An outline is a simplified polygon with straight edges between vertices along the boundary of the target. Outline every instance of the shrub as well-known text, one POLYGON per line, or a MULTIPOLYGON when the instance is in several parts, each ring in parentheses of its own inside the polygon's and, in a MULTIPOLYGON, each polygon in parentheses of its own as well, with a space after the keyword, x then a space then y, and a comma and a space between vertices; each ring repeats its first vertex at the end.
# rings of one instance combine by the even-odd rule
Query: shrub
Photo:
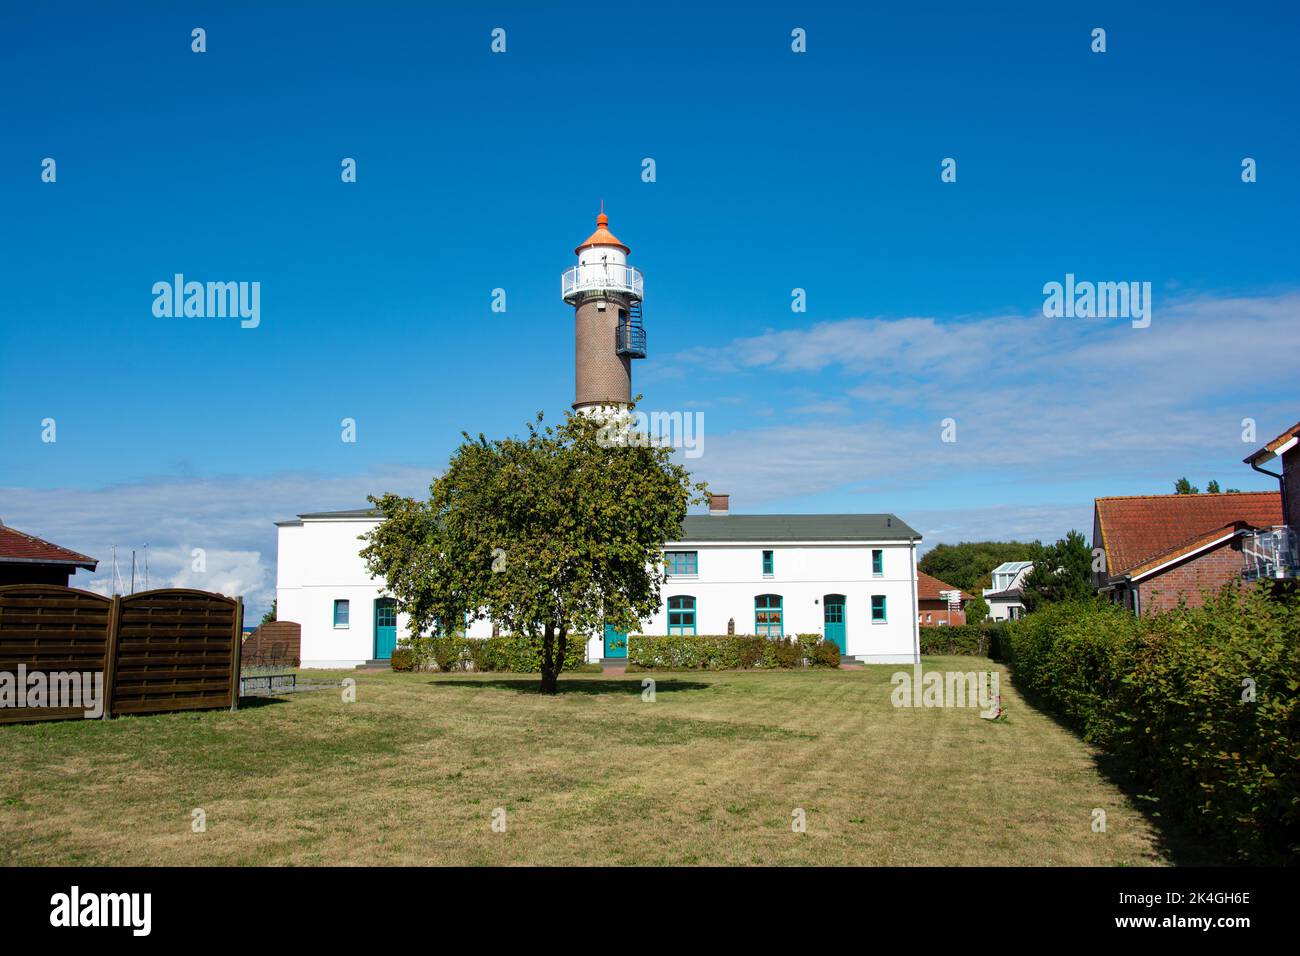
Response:
POLYGON ((1109 753, 1158 799, 1161 812, 1216 840, 1245 861, 1257 863, 1300 863, 1300 639, 1300 595, 1269 597, 1264 589, 1244 590, 1234 582, 1196 609, 1181 608, 1137 619, 1116 606, 1092 603, 1050 606, 1008 626, 1000 649, 1018 687, 1109 753))
POLYGON ((391 657, 390 666, 393 671, 412 671, 415 665, 414 652, 408 647, 403 646, 395 648, 391 657))
POLYGON ((822 642, 822 635, 818 634, 798 634, 795 638, 800 647, 801 658, 803 663, 809 665, 813 665, 817 646, 822 642))
MULTIPOLYGON (((806 666, 829 666, 819 664, 817 656, 824 641, 818 634, 803 634, 782 638, 769 638, 753 635, 632 635, 628 643, 628 667, 638 669, 718 670, 729 669, 772 668, 790 669, 806 666)), ((837 647, 834 667, 839 663, 837 647)))
POLYGON ((921 654, 936 656, 965 655, 997 657, 999 650, 998 644, 1005 629, 1005 622, 984 622, 979 624, 949 625, 920 628, 921 654))
POLYGON ((819 667, 838 668, 841 663, 841 651, 835 642, 827 640, 821 640, 815 646, 812 659, 813 666, 819 667))
POLYGON ((738 639, 739 644, 738 651, 738 665, 743 669, 750 669, 763 663, 766 651, 766 639, 759 636, 743 636, 738 639))
MULTIPOLYGON (((435 666, 441 671, 463 670, 468 666, 479 672, 497 671, 523 673, 540 672, 541 640, 519 635, 503 635, 489 638, 467 638, 463 636, 423 637, 411 639, 409 645, 414 658, 414 665, 418 670, 435 666)), ((586 638, 580 635, 567 640, 564 669, 572 672, 585 662, 586 638)))
POLYGON ((463 659, 469 656, 466 638, 453 636, 437 637, 430 639, 430 646, 433 660, 439 670, 445 672, 460 669, 463 659))
POLYGON ((790 669, 803 665, 802 646, 792 638, 781 638, 767 641, 767 646, 770 651, 771 665, 785 669, 790 669))

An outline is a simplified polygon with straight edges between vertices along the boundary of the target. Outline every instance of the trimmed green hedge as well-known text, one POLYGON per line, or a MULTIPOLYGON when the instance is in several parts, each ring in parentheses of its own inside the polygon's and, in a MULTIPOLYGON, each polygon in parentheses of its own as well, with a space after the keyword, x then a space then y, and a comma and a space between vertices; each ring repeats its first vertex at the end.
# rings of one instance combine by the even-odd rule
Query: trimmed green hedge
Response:
MULTIPOLYGON (((467 638, 463 636, 409 638, 393 652, 393 670, 436 669, 440 671, 474 670, 525 673, 540 671, 541 638, 533 639, 522 636, 502 636, 486 638, 467 638), (410 666, 398 667, 399 654, 403 663, 410 666)), ((585 661, 586 637, 579 635, 567 639, 564 671, 576 671, 585 661)))
POLYGON ((1000 640, 1005 628, 1005 622, 984 622, 977 624, 920 627, 920 654, 938 656, 963 655, 997 657, 1000 652, 1000 640))
POLYGON ((1269 597, 1265 589, 1230 584, 1201 608, 1176 610, 1137 618, 1115 605, 1095 604, 1049 606, 1006 626, 1000 649, 1018 689, 1109 753, 1146 788, 1157 810, 1216 840, 1245 862, 1296 864, 1300 857, 1300 595, 1269 597))
POLYGON ((840 662, 839 646, 823 640, 819 634, 801 634, 791 638, 769 638, 752 635, 674 635, 670 636, 632 635, 628 641, 628 664, 642 669, 705 670, 743 669, 753 668, 838 667, 840 662))

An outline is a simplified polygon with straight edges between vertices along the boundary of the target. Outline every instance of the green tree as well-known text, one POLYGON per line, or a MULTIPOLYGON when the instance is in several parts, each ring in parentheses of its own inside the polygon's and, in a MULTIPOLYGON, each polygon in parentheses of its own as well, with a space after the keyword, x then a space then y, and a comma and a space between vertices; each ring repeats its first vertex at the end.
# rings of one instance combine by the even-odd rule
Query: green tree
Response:
POLYGON ((991 570, 1004 562, 1032 560, 1037 553, 1038 542, 986 542, 963 542, 955 545, 941 544, 936 546, 920 559, 918 566, 920 570, 968 593, 975 594, 991 583, 991 570))
POLYGON ((1175 494, 1196 494, 1200 493, 1199 488, 1191 484, 1186 477, 1182 477, 1176 481, 1174 486, 1175 494))
POLYGON ((417 635, 436 630, 439 622, 489 618, 506 631, 540 642, 541 693, 555 693, 568 642, 602 632, 605 624, 630 632, 659 609, 663 542, 677 536, 689 503, 704 501, 705 484, 693 484, 686 469, 670 461, 671 451, 629 430, 630 417, 615 419, 568 413, 563 425, 545 426, 540 412, 526 436, 494 440, 466 435, 443 474, 432 482, 428 502, 388 494, 372 499, 385 519, 368 536, 362 555, 371 573, 384 578, 417 635))
POLYGON ((983 597, 977 595, 967 602, 966 609, 966 620, 968 624, 978 624, 984 621, 988 617, 989 611, 989 606, 983 597))
POLYGON ((1071 530, 1066 537, 1049 546, 1042 547, 1023 583, 1023 600, 1027 613, 1046 605, 1065 602, 1091 599, 1095 597, 1091 568, 1092 554, 1084 536, 1076 530, 1071 530))
POLYGON ((1210 480, 1207 484, 1206 493, 1211 494, 1220 494, 1220 487, 1217 480, 1210 480))
POLYGON ((277 620, 277 609, 278 599, 274 599, 270 608, 263 616, 260 623, 265 624, 273 622, 277 620))

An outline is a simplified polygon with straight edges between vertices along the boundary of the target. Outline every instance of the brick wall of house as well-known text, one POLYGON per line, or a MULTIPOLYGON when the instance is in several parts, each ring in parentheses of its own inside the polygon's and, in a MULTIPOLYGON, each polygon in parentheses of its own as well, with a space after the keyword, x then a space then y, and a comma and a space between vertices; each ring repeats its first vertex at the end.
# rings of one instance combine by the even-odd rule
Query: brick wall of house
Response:
POLYGON ((1161 573, 1145 579, 1138 584, 1142 612, 1172 609, 1178 605, 1180 596, 1185 594, 1188 606, 1200 606, 1203 602, 1201 590, 1207 588, 1214 592, 1230 580, 1240 580, 1244 565, 1238 538, 1176 565, 1161 573))
POLYGON ((947 602, 940 600, 923 600, 918 600, 919 614, 919 622, 921 626, 939 626, 940 622, 949 623, 953 625, 962 625, 966 623, 966 615, 964 609, 954 611, 949 614, 947 602), (927 613, 931 619, 927 621, 927 613))
POLYGON ((1287 525, 1300 531, 1300 445, 1283 454, 1282 459, 1282 471, 1284 476, 1286 512, 1284 518, 1287 525))

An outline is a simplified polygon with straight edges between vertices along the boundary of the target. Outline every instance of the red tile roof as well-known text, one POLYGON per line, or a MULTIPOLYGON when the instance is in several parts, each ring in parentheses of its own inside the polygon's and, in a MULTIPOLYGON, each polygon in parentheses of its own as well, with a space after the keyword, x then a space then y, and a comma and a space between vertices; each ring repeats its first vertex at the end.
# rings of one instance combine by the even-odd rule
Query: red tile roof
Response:
MULTIPOLYGON (((917 577, 918 600, 947 600, 940 592, 958 590, 952 586, 930 575, 918 570, 917 577)), ((972 596, 962 591, 961 596, 962 600, 969 600, 972 596)))
POLYGON ((1293 438, 1300 436, 1300 421, 1264 446, 1243 460, 1247 465, 1271 458, 1279 447, 1293 438))
POLYGON ((0 524, 0 562, 9 563, 39 563, 78 566, 94 571, 97 565, 97 560, 11 528, 0 524))
POLYGON ((1230 531, 1229 526, 1239 522, 1258 528, 1283 524, 1280 492, 1196 494, 1111 497, 1094 499, 1101 539, 1093 544, 1105 550, 1108 572, 1112 577, 1147 568, 1158 557, 1173 558, 1230 531))

